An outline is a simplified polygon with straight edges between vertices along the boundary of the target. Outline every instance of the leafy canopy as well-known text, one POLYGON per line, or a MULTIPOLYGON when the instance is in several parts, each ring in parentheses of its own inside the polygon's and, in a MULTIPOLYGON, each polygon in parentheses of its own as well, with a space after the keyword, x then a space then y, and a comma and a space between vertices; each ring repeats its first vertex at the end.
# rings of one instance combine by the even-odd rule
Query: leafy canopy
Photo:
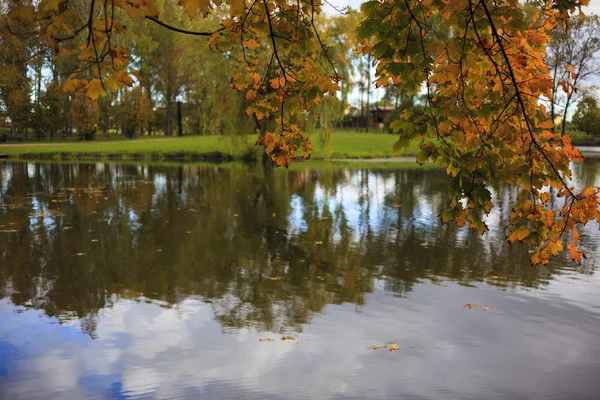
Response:
MULTIPOLYGON (((545 60, 550 30, 568 27, 577 9, 588 4, 588 0, 540 0, 524 4, 516 0, 371 0, 362 5, 362 21, 358 30, 361 51, 373 59, 377 71, 376 84, 380 86, 394 85, 409 95, 426 90, 426 107, 416 112, 408 108, 391 126, 400 136, 394 148, 402 148, 414 140, 419 141, 418 163, 432 161, 444 166, 453 179, 449 208, 440 215, 444 222, 454 221, 460 226, 467 224, 483 234, 487 229, 485 218, 492 208, 493 194, 506 184, 519 185, 520 191, 511 213, 508 242, 522 241, 539 248, 531 257, 532 264, 545 264, 564 249, 564 242, 570 233, 567 247, 572 258, 580 262, 584 254, 577 250, 579 235, 576 225, 599 219, 598 188, 589 187, 578 190, 569 184, 571 162, 582 162, 583 158, 566 135, 555 134, 553 122, 542 99, 551 99, 553 85, 545 60), (553 201, 553 193, 563 201, 553 201)), ((118 47, 116 36, 127 33, 123 18, 150 20, 168 29, 191 35, 208 36, 210 46, 239 61, 237 71, 232 77, 234 88, 244 92, 248 104, 247 113, 259 119, 274 118, 278 130, 266 133, 259 142, 277 165, 287 166, 296 155, 308 158, 312 149, 307 136, 294 121, 339 89, 341 79, 322 39, 315 18, 322 10, 322 0, 180 0, 179 4, 192 19, 211 15, 221 18, 221 27, 212 32, 193 32, 166 24, 158 13, 160 0, 92 0, 86 1, 42 0, 37 3, 13 8, 3 22, 2 37, 15 34, 11 20, 38 30, 58 57, 76 57, 80 66, 63 85, 66 91, 84 91, 92 101, 142 77, 130 67, 126 49, 118 47), (82 4, 88 18, 81 19, 82 4), (77 38, 78 47, 68 46, 77 38), (330 68, 322 69, 323 59, 330 68)), ((570 66, 571 79, 576 80, 576 72, 570 66)))

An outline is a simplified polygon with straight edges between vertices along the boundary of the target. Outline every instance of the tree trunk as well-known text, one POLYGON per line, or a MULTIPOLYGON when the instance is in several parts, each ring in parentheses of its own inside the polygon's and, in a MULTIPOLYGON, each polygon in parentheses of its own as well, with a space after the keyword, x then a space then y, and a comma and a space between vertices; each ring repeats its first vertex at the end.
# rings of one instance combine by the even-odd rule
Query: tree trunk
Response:
POLYGON ((182 105, 181 101, 178 101, 177 104, 177 116, 178 132, 178 136, 181 137, 183 136, 182 115, 182 105))
POLYGON ((367 79, 366 83, 367 85, 367 99, 366 103, 367 111, 367 116, 366 131, 368 134, 371 121, 370 120, 369 108, 370 98, 370 62, 371 64, 370 56, 368 56, 368 60, 366 72, 367 72, 367 79))

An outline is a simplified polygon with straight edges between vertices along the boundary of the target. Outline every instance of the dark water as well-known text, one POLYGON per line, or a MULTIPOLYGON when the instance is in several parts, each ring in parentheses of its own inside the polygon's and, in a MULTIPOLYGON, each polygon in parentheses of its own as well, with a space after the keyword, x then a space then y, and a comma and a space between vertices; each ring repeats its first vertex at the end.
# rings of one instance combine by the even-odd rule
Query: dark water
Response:
MULTIPOLYGON (((484 236, 451 225, 442 226, 436 217, 443 209, 449 180, 437 169, 310 169, 308 162, 291 171, 270 172, 246 166, 134 166, 103 164, 42 164, 8 163, 0 166, 0 399, 156 398, 229 399, 600 399, 600 279, 596 270, 600 260, 598 226, 587 226, 579 242, 589 259, 580 267, 563 257, 545 268, 529 267, 527 247, 506 245, 503 228, 514 191, 504 190, 487 222, 492 230, 484 236), (389 341, 401 346, 399 351, 369 350, 368 346, 390 346, 389 341), (467 303, 490 308, 465 309, 467 303), (282 335, 291 335, 295 340, 282 341, 282 335)), ((574 181, 600 184, 600 161, 592 158, 585 167, 576 168, 574 181)))

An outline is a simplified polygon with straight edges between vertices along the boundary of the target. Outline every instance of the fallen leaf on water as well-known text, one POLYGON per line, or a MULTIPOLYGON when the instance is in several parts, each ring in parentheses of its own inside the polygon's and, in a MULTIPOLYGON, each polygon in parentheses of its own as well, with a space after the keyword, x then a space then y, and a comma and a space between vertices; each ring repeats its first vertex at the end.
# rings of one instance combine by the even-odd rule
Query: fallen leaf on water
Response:
POLYGON ((419 245, 424 247, 429 245, 428 244, 427 242, 426 242, 424 242, 419 245))
POLYGON ((281 337, 281 340, 286 341, 292 341, 296 340, 291 336, 287 335, 285 335, 281 337))
POLYGON ((499 279, 499 276, 493 275, 491 276, 490 277, 490 278, 495 279, 499 279))
POLYGON ((329 218, 325 216, 320 219, 324 220, 328 220, 329 218))
POLYGON ((12 290, 12 294, 20 294, 21 292, 17 290, 12 290))
POLYGON ((104 200, 108 200, 109 198, 108 197, 104 197, 104 200))
POLYGON ((394 208, 399 208, 402 206, 399 204, 394 204, 394 208))
POLYGON ((54 199, 52 199, 51 202, 53 203, 57 203, 58 201, 54 199))
POLYGON ((86 253, 74 253, 76 254, 72 254, 72 256, 82 256, 86 253))
POLYGON ((262 338, 258 340, 261 342, 266 343, 274 342, 274 339, 266 338, 262 338))
POLYGON ((276 217, 276 213, 272 213, 272 217, 276 217))
POLYGON ((477 305, 468 303, 463 306, 463 308, 476 309, 479 307, 477 305))
POLYGON ((281 277, 270 277, 267 279, 274 281, 281 280, 281 277))
POLYGON ((491 309, 488 307, 482 306, 481 309, 485 311, 489 311, 491 309))
POLYGON ((151 209, 148 211, 153 212, 155 211, 155 209, 151 209))
POLYGON ((297 341, 296 344, 302 345, 304 343, 301 341, 297 341))
POLYGON ((323 244, 323 241, 315 241, 314 244, 318 245, 323 244))
POLYGON ((191 234, 193 232, 191 231, 186 231, 187 234, 191 234))
POLYGON ((235 217, 238 217, 240 215, 236 213, 232 215, 235 217))
POLYGON ((91 242, 96 243, 100 241, 97 239, 92 239, 91 242))
POLYGON ((388 348, 389 348, 390 353, 391 352, 400 350, 401 348, 398 344, 394 343, 391 343, 388 348))
POLYGON ((368 349, 371 350, 376 350, 385 348, 385 346, 377 346, 371 345, 373 346, 368 346, 368 349))
POLYGON ((163 251, 162 249, 158 249, 157 248, 156 253, 159 253, 163 251))

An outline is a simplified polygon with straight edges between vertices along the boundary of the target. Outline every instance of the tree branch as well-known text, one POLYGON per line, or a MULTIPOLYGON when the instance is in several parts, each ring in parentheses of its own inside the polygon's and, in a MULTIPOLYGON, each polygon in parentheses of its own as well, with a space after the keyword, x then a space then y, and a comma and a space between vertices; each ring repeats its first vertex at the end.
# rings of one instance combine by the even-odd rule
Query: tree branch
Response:
POLYGON ((172 26, 162 21, 157 18, 151 16, 147 16, 144 18, 154 22, 168 29, 176 32, 185 34, 189 35, 202 36, 210 36, 217 32, 223 31, 226 27, 223 27, 213 32, 205 32, 191 31, 172 26))

